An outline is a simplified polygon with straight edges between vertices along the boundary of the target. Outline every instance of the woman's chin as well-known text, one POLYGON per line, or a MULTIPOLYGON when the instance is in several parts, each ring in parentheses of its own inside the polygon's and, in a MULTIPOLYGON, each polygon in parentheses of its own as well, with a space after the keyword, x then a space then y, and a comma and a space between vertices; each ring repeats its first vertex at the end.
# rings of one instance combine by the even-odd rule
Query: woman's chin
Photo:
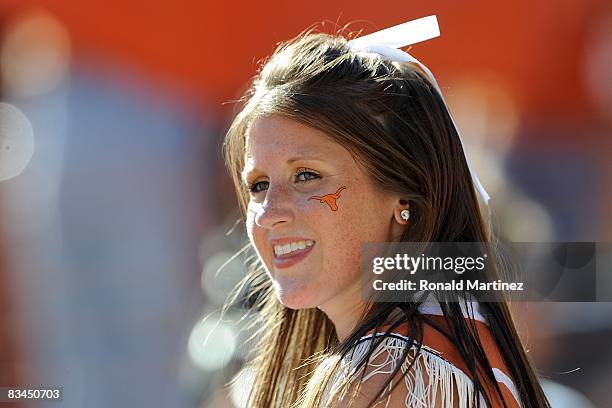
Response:
POLYGON ((317 291, 310 289, 303 288, 301 289, 298 288, 290 289, 285 288, 275 285, 275 292, 277 297, 282 304, 288 308, 297 310, 317 307, 319 302, 318 301, 317 291))

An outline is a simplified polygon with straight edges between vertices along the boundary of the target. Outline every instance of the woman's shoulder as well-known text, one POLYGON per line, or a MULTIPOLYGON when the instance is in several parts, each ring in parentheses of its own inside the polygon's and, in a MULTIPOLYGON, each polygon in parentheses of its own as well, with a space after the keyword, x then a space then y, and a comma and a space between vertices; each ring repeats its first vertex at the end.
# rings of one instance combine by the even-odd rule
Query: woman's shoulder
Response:
MULTIPOLYGON (((409 326, 405 323, 390 331, 384 326, 361 337, 343 360, 346 372, 355 372, 361 361, 369 354, 367 364, 363 364, 358 372, 364 395, 375 393, 384 385, 399 365, 398 373, 384 389, 389 393, 385 395, 386 407, 438 406, 443 407, 469 407, 474 405, 474 385, 466 365, 459 351, 450 340, 431 325, 424 324, 422 342, 417 344, 409 336, 409 326), (392 388, 396 382, 401 382, 396 387, 392 388)), ((507 372, 505 365, 488 329, 486 320, 480 312, 478 304, 470 304, 465 310, 464 317, 473 319, 477 328, 497 381, 507 402, 515 402, 515 406, 520 406, 518 393, 514 384, 507 372)), ((441 310, 433 304, 425 304, 418 310, 440 326, 445 326, 441 310)))
MULTIPOLYGON (((387 334, 375 333, 362 337, 344 363, 351 367, 351 371, 361 382, 357 400, 371 398, 384 386, 384 392, 380 399, 380 405, 388 408, 427 407, 474 407, 473 395, 473 384, 469 376, 456 365, 444 358, 440 351, 421 344, 417 354, 417 343, 406 349, 409 339, 400 332, 392 332, 387 334), (359 363, 371 350, 368 361, 357 370, 359 363), (389 380, 398 367, 397 373, 389 380)), ((361 407, 359 403, 350 406, 361 407)))

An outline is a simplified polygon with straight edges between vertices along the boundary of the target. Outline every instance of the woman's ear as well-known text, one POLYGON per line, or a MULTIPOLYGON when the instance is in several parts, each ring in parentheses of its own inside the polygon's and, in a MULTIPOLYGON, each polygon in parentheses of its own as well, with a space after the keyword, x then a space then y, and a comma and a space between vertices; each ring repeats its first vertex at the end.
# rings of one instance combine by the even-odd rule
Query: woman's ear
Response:
POLYGON ((409 201, 402 199, 400 199, 394 209, 394 217, 397 223, 404 225, 407 224, 410 218, 410 214, 409 201))
POLYGON ((410 217, 409 206, 409 202, 405 200, 401 199, 397 199, 394 204, 393 209, 393 216, 391 220, 389 241, 392 242, 396 241, 400 239, 404 232, 407 224, 410 217))

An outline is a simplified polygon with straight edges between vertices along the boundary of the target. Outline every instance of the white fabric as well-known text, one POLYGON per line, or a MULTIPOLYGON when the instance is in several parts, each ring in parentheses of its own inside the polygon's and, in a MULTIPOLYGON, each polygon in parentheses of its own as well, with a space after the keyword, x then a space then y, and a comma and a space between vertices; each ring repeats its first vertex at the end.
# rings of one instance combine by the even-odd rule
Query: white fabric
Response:
POLYGON ((507 376, 504 372, 497 368, 493 368, 492 370, 497 381, 503 383, 510 391, 513 396, 517 402, 520 401, 519 393, 516 387, 511 378, 507 376))
POLYGON ((376 45, 383 45, 393 48, 399 48, 414 44, 434 38, 440 35, 439 27, 437 21, 437 17, 432 15, 407 22, 363 36, 357 38, 350 41, 350 46, 360 49, 376 45))
MULTIPOLYGON (((486 318, 481 314, 479 303, 471 297, 469 301, 460 301, 459 303, 464 318, 469 318, 480 321, 488 325, 486 318)), ((425 301, 419 305, 418 309, 421 314, 427 314, 439 316, 444 316, 438 301, 435 298, 431 292, 425 301)))

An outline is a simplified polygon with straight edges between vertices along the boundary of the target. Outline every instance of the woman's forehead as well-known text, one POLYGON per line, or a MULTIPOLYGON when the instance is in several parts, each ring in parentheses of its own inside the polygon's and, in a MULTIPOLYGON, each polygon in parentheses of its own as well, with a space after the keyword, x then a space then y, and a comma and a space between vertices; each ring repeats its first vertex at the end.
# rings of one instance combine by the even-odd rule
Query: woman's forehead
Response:
POLYGON ((246 136, 245 157, 277 157, 284 154, 286 160, 297 160, 297 158, 324 159, 333 157, 339 154, 346 154, 346 149, 336 142, 329 136, 322 131, 288 118, 278 115, 272 115, 256 119, 249 128, 246 136))

